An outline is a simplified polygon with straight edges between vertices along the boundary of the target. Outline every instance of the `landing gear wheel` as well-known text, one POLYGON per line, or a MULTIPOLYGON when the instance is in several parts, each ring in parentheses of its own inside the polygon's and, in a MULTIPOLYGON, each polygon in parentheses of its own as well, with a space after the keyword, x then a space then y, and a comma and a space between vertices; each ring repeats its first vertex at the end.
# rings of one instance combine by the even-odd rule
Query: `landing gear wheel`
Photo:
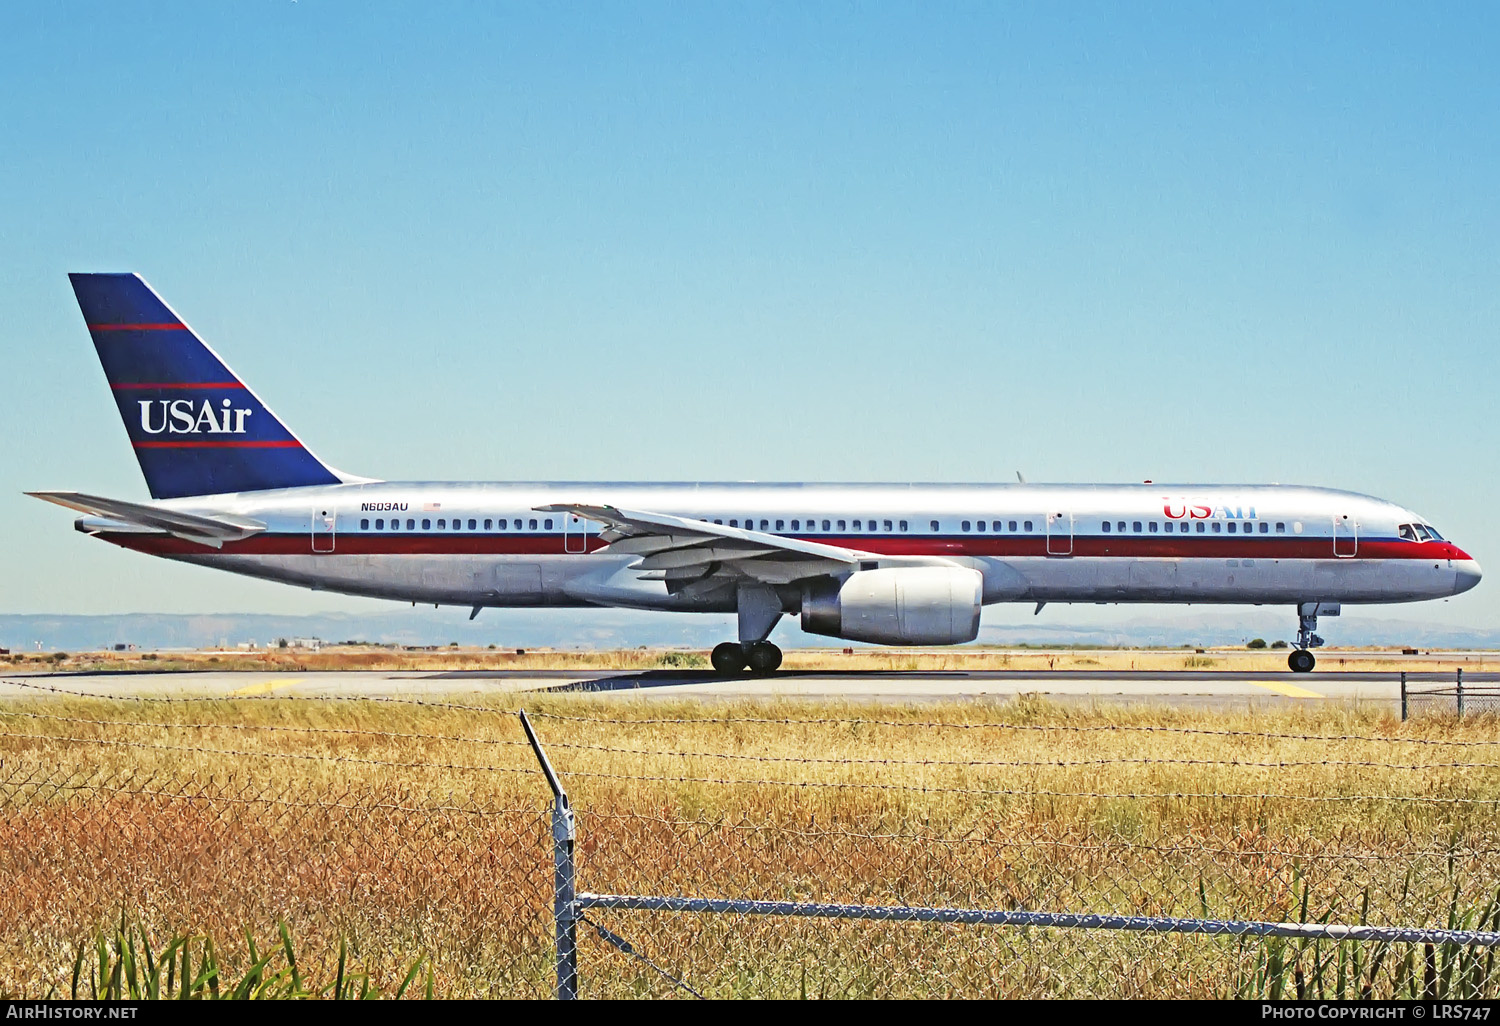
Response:
POLYGON ((710 660, 716 672, 724 675, 733 674, 743 671, 746 665, 746 656, 741 644, 726 642, 718 645, 712 650, 710 660))
POLYGON ((1308 673, 1315 667, 1315 659, 1310 651, 1299 649, 1292 652, 1288 658, 1289 669, 1297 673, 1308 673))
POLYGON ((750 670, 754 673, 760 674, 774 672, 782 663, 782 652, 776 645, 763 641, 751 645, 747 657, 750 670))

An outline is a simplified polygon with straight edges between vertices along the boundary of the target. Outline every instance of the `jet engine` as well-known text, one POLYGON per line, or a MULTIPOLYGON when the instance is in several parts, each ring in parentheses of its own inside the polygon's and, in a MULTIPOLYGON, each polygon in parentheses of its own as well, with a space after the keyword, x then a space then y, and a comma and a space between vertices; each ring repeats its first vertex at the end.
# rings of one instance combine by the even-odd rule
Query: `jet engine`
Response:
POLYGON ((959 567, 903 567, 857 571, 842 581, 831 578, 822 578, 804 585, 801 610, 801 627, 806 632, 844 639, 891 645, 939 645, 969 642, 977 637, 981 613, 982 575, 976 570, 959 567))

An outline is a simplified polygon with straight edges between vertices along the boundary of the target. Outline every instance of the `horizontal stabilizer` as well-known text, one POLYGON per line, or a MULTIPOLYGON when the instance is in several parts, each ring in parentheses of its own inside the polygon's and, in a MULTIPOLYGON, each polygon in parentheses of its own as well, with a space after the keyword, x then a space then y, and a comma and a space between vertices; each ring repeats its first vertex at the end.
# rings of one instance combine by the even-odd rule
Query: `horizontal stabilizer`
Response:
POLYGON ((228 514, 192 514, 164 508, 72 492, 27 492, 31 496, 84 513, 158 531, 217 548, 227 541, 239 540, 266 530, 266 524, 249 518, 228 514))

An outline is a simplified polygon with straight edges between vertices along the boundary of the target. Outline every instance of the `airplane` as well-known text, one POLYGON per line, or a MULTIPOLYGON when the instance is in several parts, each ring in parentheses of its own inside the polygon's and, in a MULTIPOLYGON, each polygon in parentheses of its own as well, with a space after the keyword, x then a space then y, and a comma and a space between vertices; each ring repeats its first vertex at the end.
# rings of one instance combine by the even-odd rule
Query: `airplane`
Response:
POLYGON ((380 480, 341 472, 321 461, 138 275, 131 273, 70 274, 71 283, 153 501, 147 504, 59 490, 26 493, 80 512, 76 530, 130 550, 317 590, 472 609, 547 606, 736 613, 737 638, 714 647, 710 661, 719 674, 774 671, 783 655, 767 638, 784 615, 797 615, 805 633, 884 645, 954 645, 976 640, 983 606, 1002 602, 1073 603, 1289 604, 1298 610, 1297 646, 1287 660, 1295 673, 1313 670, 1319 616, 1338 616, 1342 605, 1427 600, 1462 594, 1481 580, 1479 563, 1411 509, 1365 495, 1323 488, 1273 485, 1199 485, 611 483, 468 483, 380 480))

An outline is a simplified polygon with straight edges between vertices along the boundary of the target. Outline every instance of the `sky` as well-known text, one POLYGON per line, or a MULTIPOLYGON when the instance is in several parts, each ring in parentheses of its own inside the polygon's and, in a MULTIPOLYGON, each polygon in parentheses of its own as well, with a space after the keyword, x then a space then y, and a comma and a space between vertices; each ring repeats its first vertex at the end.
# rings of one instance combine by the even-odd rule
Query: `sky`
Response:
MULTIPOLYGON (((388 479, 1014 481, 1292 482, 1347 488, 1413 506, 1488 566, 1500 565, 1494 533, 1500 424, 1492 412, 1500 350, 1500 13, 1496 4, 1064 3, 135 3, 0 5, 0 353, 12 396, 0 414, 0 612, 290 612, 386 608, 128 554, 73 533, 70 514, 20 494, 57 487, 138 500, 147 496, 65 277, 73 270, 140 271, 320 456, 344 470, 388 479)), ((1396 611, 1405 617, 1500 626, 1500 586, 1491 581, 1459 599, 1396 611)), ((1084 607, 1047 614, 1097 621, 1111 612, 1084 607)))

